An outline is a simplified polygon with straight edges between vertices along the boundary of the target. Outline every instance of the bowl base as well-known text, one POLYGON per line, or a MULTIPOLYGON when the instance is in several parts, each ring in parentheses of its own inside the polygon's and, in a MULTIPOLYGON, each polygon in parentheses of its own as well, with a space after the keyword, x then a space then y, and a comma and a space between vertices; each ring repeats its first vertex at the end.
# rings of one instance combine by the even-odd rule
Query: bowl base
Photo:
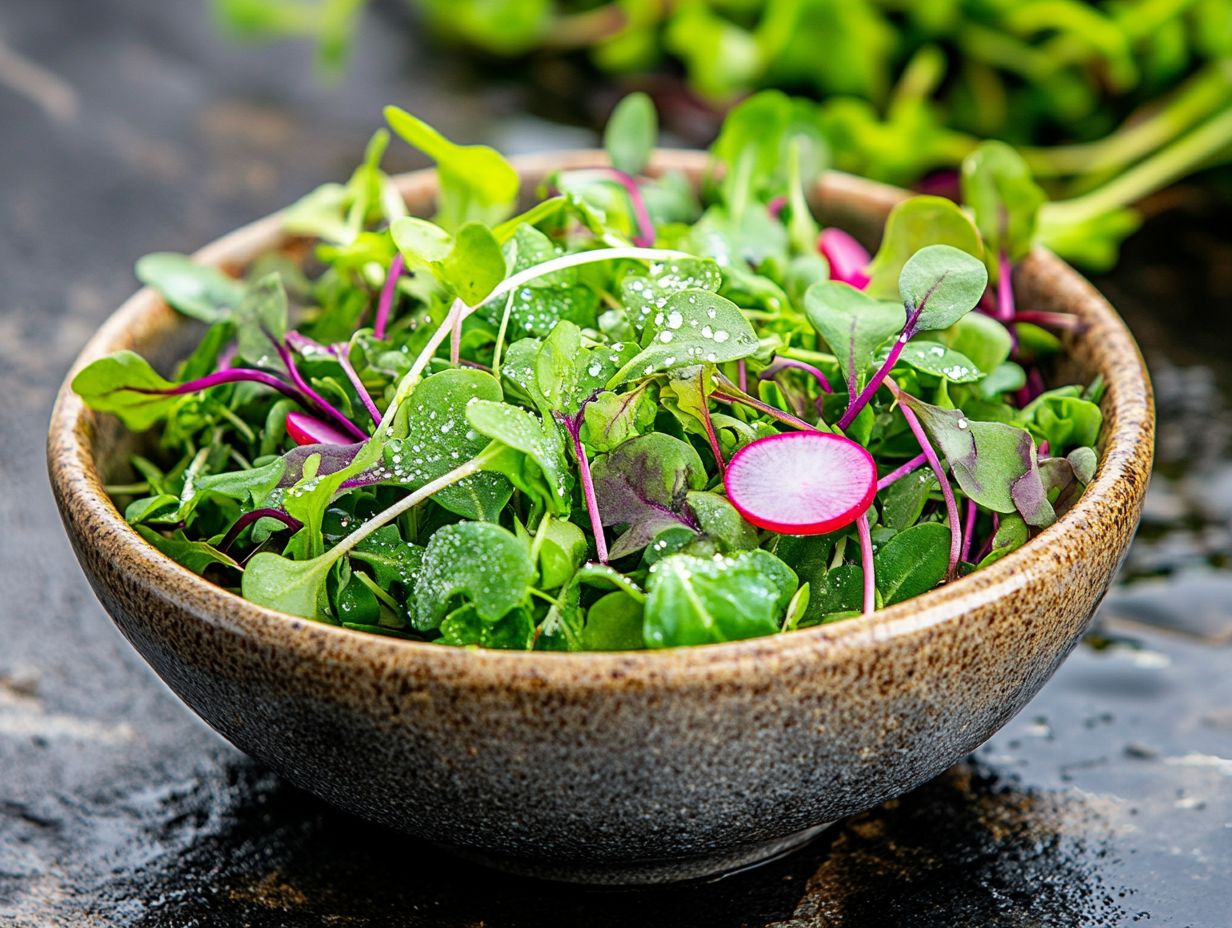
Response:
POLYGON ((508 857, 469 849, 450 847, 450 852, 458 856, 507 873, 551 881, 600 886, 648 886, 698 880, 713 881, 764 865, 788 855, 809 843, 835 823, 827 822, 772 841, 694 857, 658 858, 600 864, 577 861, 537 861, 532 859, 508 857))

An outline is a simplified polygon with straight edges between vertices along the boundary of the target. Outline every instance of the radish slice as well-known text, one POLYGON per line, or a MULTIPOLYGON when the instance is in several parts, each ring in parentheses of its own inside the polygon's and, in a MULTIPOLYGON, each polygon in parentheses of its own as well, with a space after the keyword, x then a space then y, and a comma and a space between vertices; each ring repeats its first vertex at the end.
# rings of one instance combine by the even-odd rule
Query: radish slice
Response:
POLYGON ((860 291, 868 285, 870 278, 864 271, 870 260, 870 256, 860 243, 849 234, 839 228, 828 228, 822 231, 819 240, 819 249, 830 265, 832 280, 847 283, 860 291))
POLYGON ((846 526, 865 513, 876 495, 877 471, 872 456, 860 445, 835 433, 797 431, 760 438, 738 451, 729 463, 723 480, 730 502, 751 524, 776 532, 801 535, 824 534, 846 526))
POLYGON ((285 424, 287 433, 297 445, 322 444, 336 444, 345 445, 354 443, 354 439, 331 425, 305 413, 293 411, 286 414, 285 424))

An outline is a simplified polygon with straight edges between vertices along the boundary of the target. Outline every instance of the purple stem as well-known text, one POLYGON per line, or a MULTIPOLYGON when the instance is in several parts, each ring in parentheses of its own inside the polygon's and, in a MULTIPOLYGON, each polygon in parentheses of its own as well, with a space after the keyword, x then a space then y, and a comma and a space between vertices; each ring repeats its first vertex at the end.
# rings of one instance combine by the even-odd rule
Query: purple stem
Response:
POLYGON ((349 343, 340 343, 333 346, 332 351, 363 404, 367 409, 374 423, 380 424, 382 415, 363 384, 349 359, 349 343))
POLYGON ((293 411, 286 414, 285 425, 288 434, 297 445, 315 445, 319 444, 340 445, 351 445, 352 437, 330 424, 308 413, 293 411))
POLYGON ((273 508, 263 508, 250 511, 241 515, 228 531, 217 548, 225 554, 238 538, 245 528, 262 518, 273 518, 283 522, 290 529, 297 530, 303 526, 300 522, 281 510, 273 508))
POLYGON ((596 551, 599 562, 604 564, 608 562, 609 555, 590 468, 583 444, 580 438, 582 420, 581 410, 574 418, 557 413, 557 418, 564 426, 570 435, 578 465, 584 498, 596 544, 596 551))
POLYGON ((974 500, 967 498, 965 515, 966 519, 963 543, 960 557, 963 562, 969 561, 971 547, 973 542, 978 509, 974 500))
POLYGON ((866 510, 857 520, 857 530, 860 543, 862 568, 864 585, 863 596, 863 613, 867 615, 875 612, 876 591, 873 550, 867 512, 866 510))
POLYGON ((732 404, 742 404, 757 410, 799 430, 816 431, 814 426, 792 415, 742 393, 737 395, 733 395, 720 391, 711 392, 711 397, 717 401, 732 404))
POLYGON ((908 322, 901 335, 895 342, 885 362, 856 398, 850 401, 847 409, 837 423, 839 430, 846 430, 880 387, 897 361, 910 337, 917 313, 908 322))
POLYGON ((997 297, 998 315, 1002 322, 1012 321, 1015 316, 1015 302, 1012 284, 1012 275, 1013 267, 1007 255, 1003 251, 998 258, 999 278, 997 288, 997 297))
POLYGON ((336 423, 358 440, 365 441, 369 436, 349 420, 346 416, 312 388, 299 373, 290 350, 284 343, 275 341, 275 347, 295 386, 317 406, 319 411, 334 419, 336 423))
POLYGON ((833 393, 832 387, 825 374, 818 368, 805 362, 796 359, 779 357, 768 367, 759 374, 759 379, 764 380, 770 379, 785 368, 792 368, 805 371, 817 380, 822 391, 826 393, 833 393))
POLYGON ((987 537, 975 557, 975 564, 981 562, 991 551, 1000 522, 998 513, 992 513, 993 523, 992 530, 987 537))
POLYGON ((748 387, 747 365, 744 359, 737 360, 737 384, 741 392, 747 393, 748 387))
MULTIPOLYGON (((962 550, 962 529, 957 504, 951 487, 933 447, 915 413, 903 402, 898 405, 936 476, 941 488, 951 529, 951 547, 947 578, 952 580, 955 575, 962 550)), ((890 385, 897 396, 900 391, 891 380, 890 385)))
POLYGON ((391 261, 381 293, 374 325, 374 336, 379 340, 384 340, 393 303, 397 282, 404 270, 404 260, 399 252, 391 261))
POLYGON ((275 375, 259 370, 244 368, 227 368, 208 375, 167 389, 125 388, 137 393, 152 395, 182 395, 197 392, 227 383, 254 382, 270 387, 302 404, 305 397, 294 387, 275 375))
POLYGON ((704 371, 699 375, 699 387, 702 399, 701 408, 702 420, 715 461, 721 478, 725 473, 726 465, 723 457, 717 434, 714 427, 709 408, 709 399, 705 391, 705 376, 704 371))
POLYGON ((632 238, 633 244, 639 247, 653 247, 656 238, 653 224, 641 192, 635 179, 626 173, 615 168, 606 168, 605 172, 623 186, 627 193, 637 221, 638 231, 632 238))
POLYGON ((878 492, 882 491, 917 469, 927 461, 927 456, 921 453, 878 480, 877 488, 878 492))

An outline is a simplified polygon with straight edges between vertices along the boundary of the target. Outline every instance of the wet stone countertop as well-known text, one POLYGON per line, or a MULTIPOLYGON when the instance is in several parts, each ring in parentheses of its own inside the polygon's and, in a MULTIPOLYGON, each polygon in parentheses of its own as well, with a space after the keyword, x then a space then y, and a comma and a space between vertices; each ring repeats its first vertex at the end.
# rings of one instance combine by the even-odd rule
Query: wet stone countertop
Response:
MULTIPOLYGON (((92 596, 68 548, 47 487, 41 445, 55 388, 83 341, 133 287, 131 262, 147 250, 190 250, 350 169, 387 101, 409 107, 457 137, 490 141, 512 151, 593 143, 592 132, 550 121, 558 102, 492 74, 481 89, 462 65, 406 40, 405 14, 396 3, 378 4, 347 78, 330 86, 315 81, 308 49, 239 47, 217 37, 199 0, 42 0, 0 7, 0 925, 505 926, 1095 926, 1136 924, 1221 928, 1232 921, 1232 375, 1232 240, 1223 217, 1200 190, 1177 190, 1129 247, 1118 273, 1099 282, 1138 331, 1154 375, 1161 417, 1159 464, 1139 539, 1100 614, 1098 629, 1023 713, 967 761, 910 794, 840 824, 800 853, 762 869, 714 883, 643 892, 585 890, 504 878, 338 812, 295 789, 223 743, 179 704, 120 637, 92 596)), ((392 167, 417 166, 411 155, 397 151, 392 167)))

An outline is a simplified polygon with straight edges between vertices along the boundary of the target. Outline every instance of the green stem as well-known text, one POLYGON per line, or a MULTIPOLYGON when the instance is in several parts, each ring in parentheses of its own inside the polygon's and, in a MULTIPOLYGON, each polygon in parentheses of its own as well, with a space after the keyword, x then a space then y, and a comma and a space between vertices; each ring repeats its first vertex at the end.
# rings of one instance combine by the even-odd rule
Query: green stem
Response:
POLYGON ((1041 211, 1041 224, 1046 227, 1062 227, 1076 224, 1132 204, 1185 176, 1232 147, 1232 108, 1229 108, 1190 133, 1096 190, 1072 199, 1046 204, 1041 211))

